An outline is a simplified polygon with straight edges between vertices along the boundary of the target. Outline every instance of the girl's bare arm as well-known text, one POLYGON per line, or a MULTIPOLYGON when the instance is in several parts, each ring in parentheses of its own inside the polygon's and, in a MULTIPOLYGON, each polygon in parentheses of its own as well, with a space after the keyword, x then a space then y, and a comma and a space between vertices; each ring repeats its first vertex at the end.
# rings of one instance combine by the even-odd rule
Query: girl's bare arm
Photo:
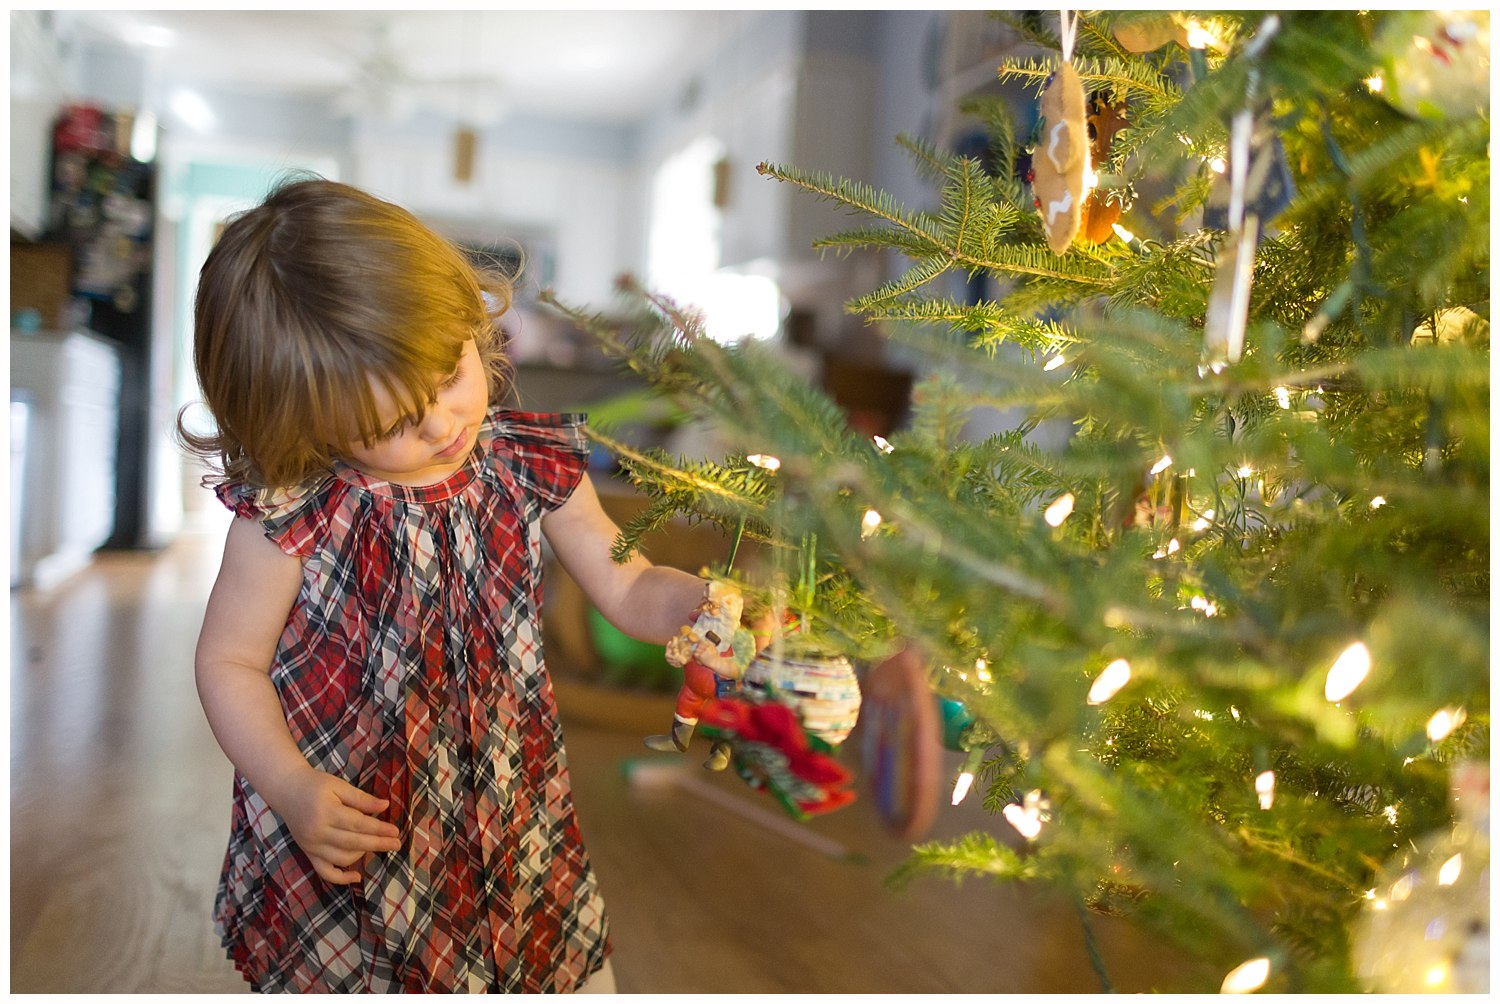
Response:
POLYGON ((705 594, 705 579, 677 569, 655 565, 637 552, 626 564, 616 564, 610 557, 610 547, 619 530, 602 508, 591 482, 586 475, 565 503, 543 516, 542 528, 562 567, 570 574, 606 620, 628 635, 653 644, 665 644, 683 625, 691 622, 705 594))
POLYGON ((302 581, 302 561, 279 550, 253 521, 236 517, 228 534, 222 566, 209 599, 195 659, 195 675, 200 699, 217 741, 238 770, 285 821, 321 876, 332 883, 351 883, 361 876, 353 867, 368 853, 399 848, 398 828, 374 817, 387 803, 311 766, 293 741, 269 674, 276 646, 302 581))

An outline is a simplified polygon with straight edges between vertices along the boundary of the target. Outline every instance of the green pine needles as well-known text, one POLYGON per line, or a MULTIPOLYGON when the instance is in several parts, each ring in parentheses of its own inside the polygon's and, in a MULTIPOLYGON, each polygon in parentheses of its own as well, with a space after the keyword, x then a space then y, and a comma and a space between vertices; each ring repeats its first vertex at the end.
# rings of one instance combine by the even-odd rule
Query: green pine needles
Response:
MULTIPOLYGON (((1049 252, 1024 174, 1030 104, 1055 62, 1032 48, 996 71, 1021 91, 968 106, 991 137, 988 163, 903 141, 936 192, 931 208, 909 208, 864 183, 770 163, 760 173, 863 219, 818 245, 836 253, 884 253, 894 276, 846 306, 915 363, 910 417, 885 447, 854 431, 826 394, 789 376, 772 350, 694 338, 694 318, 659 296, 623 323, 573 315, 691 413, 718 419, 739 453, 721 462, 687 462, 611 444, 652 505, 621 541, 621 555, 678 513, 760 537, 799 568, 816 540, 807 617, 855 657, 872 661, 908 638, 930 657, 934 693, 958 700, 998 738, 979 777, 996 817, 993 831, 919 849, 909 869, 1051 883, 1097 913, 1124 915, 1164 933, 1202 966, 1161 990, 1204 991, 1246 959, 1271 959, 1267 991, 1356 991, 1350 934, 1380 865, 1400 848, 1449 826, 1448 765, 1489 756, 1489 110, 1411 113, 1372 91, 1371 77, 1398 72, 1381 29, 1402 12, 1280 12, 1280 28, 1252 55, 1263 14, 1218 11, 1206 50, 1169 40, 1142 54, 1125 50, 1115 30, 1148 14, 1084 14, 1074 53, 1087 93, 1124 105, 1128 126, 1096 169, 1137 236, 1049 252), (1216 188, 1234 114, 1250 105, 1282 144, 1295 195, 1266 225, 1252 271, 1244 356, 1225 366, 1204 356, 1204 328, 1224 234, 1197 223, 1216 188), (1369 675, 1336 702, 1324 693, 1330 666, 1356 642, 1370 655, 1369 675), (998 812, 1030 796, 1048 809, 1035 838, 1020 837, 998 812), (976 407, 1014 416, 1012 432, 974 436, 976 407), (1093 684, 1118 659, 1130 668, 1118 692, 1090 703, 1093 684), (1463 721, 1445 735, 1427 725, 1443 709, 1463 721), (749 454, 779 458, 776 472, 749 463, 749 454)), ((1020 20, 1028 41, 1056 45, 1055 21, 1020 20)))

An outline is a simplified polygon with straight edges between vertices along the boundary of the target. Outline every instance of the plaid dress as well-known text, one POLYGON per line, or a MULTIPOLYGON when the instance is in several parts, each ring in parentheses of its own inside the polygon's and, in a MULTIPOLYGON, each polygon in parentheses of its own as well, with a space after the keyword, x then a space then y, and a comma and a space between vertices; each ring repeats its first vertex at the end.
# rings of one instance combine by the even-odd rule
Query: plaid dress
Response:
POLYGON ((304 580, 276 650, 271 675, 292 735, 311 764, 391 803, 382 817, 401 828, 403 848, 371 858, 359 883, 335 886, 320 879, 282 821, 241 775, 235 777, 230 838, 213 917, 230 957, 256 990, 310 992, 569 992, 599 969, 610 951, 606 916, 575 817, 557 713, 541 647, 541 515, 565 501, 584 474, 587 452, 581 415, 546 415, 496 410, 489 413, 467 465, 439 484, 413 488, 370 479, 346 465, 299 491, 266 493, 227 483, 217 493, 237 515, 259 521, 269 539, 304 562, 304 580))

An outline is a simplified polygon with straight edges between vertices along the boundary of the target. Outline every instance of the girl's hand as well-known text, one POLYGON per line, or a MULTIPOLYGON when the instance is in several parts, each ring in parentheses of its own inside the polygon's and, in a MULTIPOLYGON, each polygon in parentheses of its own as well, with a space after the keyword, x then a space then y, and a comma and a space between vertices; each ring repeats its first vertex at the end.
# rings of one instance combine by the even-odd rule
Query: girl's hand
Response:
POLYGON ((298 845, 307 855, 319 876, 332 884, 350 884, 363 878, 358 868, 372 853, 398 850, 401 845, 399 828, 374 816, 388 807, 388 800, 375 797, 333 775, 309 767, 285 785, 277 807, 298 845))

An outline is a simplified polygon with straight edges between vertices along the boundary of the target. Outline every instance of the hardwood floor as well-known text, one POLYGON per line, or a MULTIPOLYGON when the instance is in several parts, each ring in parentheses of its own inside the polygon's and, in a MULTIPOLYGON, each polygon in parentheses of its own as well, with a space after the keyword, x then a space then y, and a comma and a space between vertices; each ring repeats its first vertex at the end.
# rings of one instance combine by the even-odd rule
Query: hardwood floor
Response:
MULTIPOLYGON (((223 956, 208 919, 227 829, 231 768, 215 744, 197 702, 190 665, 199 619, 219 559, 220 531, 187 534, 158 554, 110 554, 52 591, 12 591, 10 991, 21 993, 238 993, 248 989, 223 956)), ((617 983, 623 993, 1093 993, 1099 990, 1074 912, 1042 891, 929 877, 897 893, 883 883, 907 848, 882 830, 866 800, 792 831, 771 802, 728 775, 708 775, 691 759, 646 752, 640 738, 670 719, 670 698, 632 694, 602 699, 598 690, 558 683, 579 814, 612 917, 617 983)), ((1095 934, 1116 990, 1186 990, 1181 965, 1165 962, 1159 945, 1123 925, 1095 920, 1095 934)), ((943 811, 933 837, 1006 826, 971 803, 943 811)))

